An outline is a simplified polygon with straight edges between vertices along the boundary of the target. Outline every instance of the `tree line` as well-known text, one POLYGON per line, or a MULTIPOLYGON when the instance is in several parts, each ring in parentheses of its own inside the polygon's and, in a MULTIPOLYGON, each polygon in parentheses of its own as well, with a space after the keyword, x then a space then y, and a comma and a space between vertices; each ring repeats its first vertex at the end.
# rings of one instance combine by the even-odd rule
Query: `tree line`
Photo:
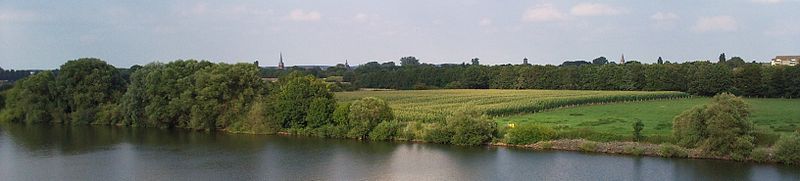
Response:
POLYGON ((350 104, 338 106, 331 91, 331 85, 313 76, 296 73, 290 73, 273 82, 262 80, 259 68, 252 64, 230 64, 191 60, 179 60, 167 63, 153 63, 122 70, 114 67, 99 59, 85 58, 66 62, 56 71, 43 71, 22 79, 0 94, 4 104, 0 107, 0 122, 5 122, 83 125, 87 124, 167 128, 180 128, 211 131, 216 130, 264 134, 271 134, 281 131, 330 137, 368 138, 375 127, 393 121, 393 113, 384 101, 374 98, 366 98, 350 104))
MULTIPOLYGON (((331 71, 300 69, 306 73, 320 77, 333 76, 343 76, 357 87, 399 89, 429 89, 452 88, 481 89, 558 89, 581 90, 634 90, 657 91, 683 91, 694 95, 711 96, 728 91, 736 95, 751 97, 800 98, 800 67, 784 66, 774 66, 754 62, 748 63, 738 57, 728 59, 722 54, 719 62, 702 61, 674 63, 660 59, 655 64, 644 64, 634 61, 623 64, 609 63, 605 57, 599 57, 591 62, 583 61, 569 61, 559 66, 551 65, 512 64, 489 66, 480 64, 477 58, 470 63, 437 65, 422 63, 415 57, 404 57, 400 59, 400 65, 390 62, 381 63, 371 62, 359 66, 352 70, 336 68, 331 71)), ((274 75, 281 70, 270 70, 274 75)))

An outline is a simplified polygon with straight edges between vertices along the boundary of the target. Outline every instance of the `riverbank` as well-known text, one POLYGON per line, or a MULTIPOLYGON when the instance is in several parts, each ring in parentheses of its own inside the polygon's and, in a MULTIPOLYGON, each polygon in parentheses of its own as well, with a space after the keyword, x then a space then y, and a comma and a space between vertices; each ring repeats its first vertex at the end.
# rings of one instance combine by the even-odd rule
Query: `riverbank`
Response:
POLYGON ((520 145, 509 144, 500 142, 490 143, 489 146, 508 147, 512 147, 536 150, 549 150, 570 151, 626 155, 659 157, 674 158, 703 159, 724 160, 729 161, 752 162, 763 163, 782 164, 773 158, 774 154, 774 150, 768 148, 764 150, 764 155, 755 155, 743 160, 736 160, 728 156, 715 156, 704 154, 702 150, 696 148, 692 149, 670 144, 658 144, 634 142, 598 142, 581 139, 562 139, 556 140, 538 142, 534 144, 520 145))
MULTIPOLYGON (((663 144, 658 144, 638 142, 624 141, 600 142, 583 139, 559 139, 557 140, 541 141, 533 144, 517 145, 497 141, 485 144, 487 146, 516 148, 520 148, 532 150, 543 150, 566 151, 612 154, 623 155, 659 157, 682 159, 705 159, 744 162, 779 164, 784 164, 774 159, 774 150, 770 148, 761 149, 765 152, 758 155, 753 155, 743 160, 736 160, 729 156, 714 156, 702 153, 704 152, 697 148, 685 148, 675 145, 667 143, 663 144)), ((415 139, 414 140, 396 139, 391 142, 404 142, 430 144, 438 144, 434 143, 415 139)), ((315 137, 315 136, 295 134, 281 131, 275 134, 281 136, 300 136, 315 137)), ((355 140, 363 140, 365 139, 344 138, 355 140)), ((341 138, 330 138, 333 139, 343 139, 341 138)))

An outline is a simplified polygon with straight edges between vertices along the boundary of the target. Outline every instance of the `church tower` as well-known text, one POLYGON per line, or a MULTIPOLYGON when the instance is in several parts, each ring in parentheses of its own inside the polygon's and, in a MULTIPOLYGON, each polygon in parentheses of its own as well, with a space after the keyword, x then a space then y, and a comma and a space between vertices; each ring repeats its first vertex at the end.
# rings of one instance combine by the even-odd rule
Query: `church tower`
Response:
POLYGON ((282 51, 279 56, 280 56, 279 59, 280 60, 278 65, 278 69, 284 70, 282 69, 286 68, 284 66, 284 64, 282 56, 282 51))
POLYGON ((523 65, 529 65, 528 59, 526 56, 523 60, 523 65))
POLYGON ((624 54, 621 55, 620 64, 625 64, 625 61, 624 54))
POLYGON ((351 69, 349 65, 348 61, 346 58, 345 64, 345 68, 348 70, 350 70, 351 69))

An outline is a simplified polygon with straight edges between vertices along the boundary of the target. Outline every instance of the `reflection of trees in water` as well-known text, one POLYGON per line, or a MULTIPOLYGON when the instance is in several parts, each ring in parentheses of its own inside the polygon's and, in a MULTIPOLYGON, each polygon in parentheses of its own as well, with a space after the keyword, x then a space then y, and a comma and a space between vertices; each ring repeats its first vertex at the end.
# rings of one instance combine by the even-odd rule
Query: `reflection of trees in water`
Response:
POLYGON ((227 151, 252 151, 262 148, 266 143, 267 137, 260 135, 238 135, 209 132, 201 132, 182 130, 173 130, 150 128, 139 128, 108 126, 83 126, 61 125, 38 125, 2 124, 3 133, 10 137, 13 142, 32 152, 51 152, 56 151, 62 154, 78 154, 100 150, 109 149, 116 145, 124 142, 162 149, 223 149, 227 151))
POLYGON ((99 130, 93 130, 88 127, 84 126, 54 125, 33 125, 11 124, 2 125, 5 134, 9 136, 13 142, 34 153, 41 152, 58 152, 64 154, 75 154, 82 153, 109 146, 120 142, 120 136, 112 133, 113 131, 109 129, 99 130))
MULTIPOLYGON (((753 164, 754 163, 747 163, 731 161, 709 160, 672 159, 666 160, 672 163, 673 167, 673 176, 675 180, 705 180, 713 178, 715 180, 749 180, 753 164)), ((767 179, 766 177, 761 179, 767 179)))
POLYGON ((390 172, 387 163, 396 147, 396 143, 384 142, 373 142, 343 139, 330 139, 296 136, 273 136, 260 154, 261 159, 260 174, 272 178, 291 178, 299 180, 357 180, 362 179, 377 180, 381 173, 390 172))

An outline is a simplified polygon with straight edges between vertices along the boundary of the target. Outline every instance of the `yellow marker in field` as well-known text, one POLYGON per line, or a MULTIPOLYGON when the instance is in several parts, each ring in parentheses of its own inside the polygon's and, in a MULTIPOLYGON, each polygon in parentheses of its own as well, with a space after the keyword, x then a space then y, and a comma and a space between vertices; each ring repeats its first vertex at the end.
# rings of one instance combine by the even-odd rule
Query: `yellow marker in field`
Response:
POLYGON ((509 123, 508 126, 510 128, 515 128, 515 124, 513 123, 509 123))

